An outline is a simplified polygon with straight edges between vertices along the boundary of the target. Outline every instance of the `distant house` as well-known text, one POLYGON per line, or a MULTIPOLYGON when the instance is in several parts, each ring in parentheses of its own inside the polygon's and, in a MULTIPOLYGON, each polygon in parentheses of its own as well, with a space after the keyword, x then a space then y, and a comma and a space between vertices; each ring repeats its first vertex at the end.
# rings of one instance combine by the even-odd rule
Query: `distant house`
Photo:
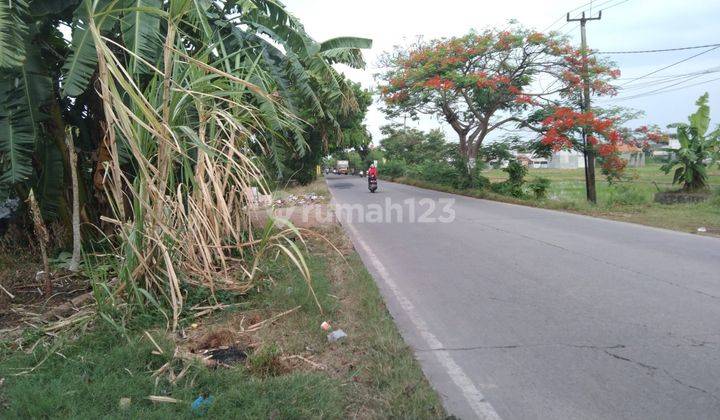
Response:
POLYGON ((574 150, 559 150, 561 151, 554 152, 547 161, 547 168, 556 169, 572 169, 585 168, 585 163, 583 154, 574 150))
POLYGON ((517 157, 517 161, 523 165, 524 166, 532 167, 532 160, 528 155, 518 154, 517 157))
POLYGON ((546 158, 536 156, 532 154, 526 153, 516 153, 516 159, 523 165, 532 168, 547 168, 548 162, 546 158))
POLYGON ((645 154, 643 150, 635 146, 626 144, 622 144, 617 147, 621 157, 628 162, 628 167, 636 168, 645 166, 645 154))
POLYGON ((680 144, 678 138, 669 138, 667 144, 662 143, 660 144, 656 144, 652 151, 652 155, 658 157, 664 157, 669 155, 671 153, 666 149, 676 150, 680 148, 680 144))

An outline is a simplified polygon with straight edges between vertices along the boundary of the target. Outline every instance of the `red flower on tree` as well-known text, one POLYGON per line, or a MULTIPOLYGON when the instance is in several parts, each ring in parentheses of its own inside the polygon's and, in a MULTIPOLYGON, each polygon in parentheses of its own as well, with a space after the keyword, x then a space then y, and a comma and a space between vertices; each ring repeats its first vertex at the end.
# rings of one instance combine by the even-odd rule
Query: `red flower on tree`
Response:
POLYGON ((437 89, 446 90, 452 89, 456 85, 450 80, 446 80, 442 79, 439 75, 437 75, 425 81, 424 84, 425 87, 437 89))
MULTIPOLYGON (((587 58, 557 33, 544 34, 515 27, 510 30, 475 32, 460 37, 431 40, 405 49, 400 48, 385 57, 384 67, 388 70, 382 75, 381 92, 387 106, 384 111, 391 117, 422 114, 433 115, 444 119, 458 135, 458 150, 463 158, 470 160, 476 158, 482 142, 492 131, 511 124, 529 127, 534 123, 530 116, 557 102, 577 103, 582 94, 583 81, 580 76, 587 66, 592 92, 603 95, 615 93, 609 81, 618 76, 618 72, 600 58, 592 56, 587 58), (538 91, 540 75, 555 77, 552 90, 538 91)), ((598 143, 607 142, 605 135, 613 122, 595 118, 591 113, 577 113, 569 108, 556 108, 542 129, 548 133, 543 141, 555 147, 573 147, 573 131, 584 126, 598 138, 598 143)))
POLYGON ((544 131, 541 141, 543 145, 551 146, 553 150, 558 151, 564 149, 592 148, 596 150, 601 162, 601 166, 609 181, 620 178, 627 163, 620 156, 618 146, 623 143, 619 133, 614 127, 615 120, 598 118, 591 112, 577 112, 567 107, 557 107, 552 114, 542 121, 544 131), (572 142, 571 138, 578 139, 583 131, 589 133, 587 137, 587 145, 583 145, 577 140, 572 142))

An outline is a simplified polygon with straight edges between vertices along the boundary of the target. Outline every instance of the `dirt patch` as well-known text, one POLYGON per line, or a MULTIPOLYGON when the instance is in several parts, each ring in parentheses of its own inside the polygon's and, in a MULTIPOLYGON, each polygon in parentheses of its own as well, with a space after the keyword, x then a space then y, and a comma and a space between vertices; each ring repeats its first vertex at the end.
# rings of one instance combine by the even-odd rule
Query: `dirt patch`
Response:
POLYGON ((0 290, 3 296, 0 300, 0 329, 4 330, 16 328, 24 324, 25 320, 29 319, 45 321, 53 321, 70 314, 75 310, 92 300, 90 280, 72 273, 53 273, 53 290, 49 296, 42 292, 43 283, 35 278, 39 267, 30 264, 25 267, 16 269, 11 277, 7 276, 0 278, 0 283, 6 291, 0 290))
POLYGON ((261 226, 265 225, 270 217, 279 218, 287 220, 298 228, 311 229, 316 228, 321 226, 337 224, 337 219, 330 205, 326 204, 310 204, 310 205, 286 207, 251 211, 250 215, 251 223, 256 226, 261 226))
POLYGON ((681 191, 668 191, 666 192, 659 192, 655 194, 654 199, 655 202, 663 204, 699 203, 708 200, 712 195, 708 192, 695 192, 693 193, 681 191))

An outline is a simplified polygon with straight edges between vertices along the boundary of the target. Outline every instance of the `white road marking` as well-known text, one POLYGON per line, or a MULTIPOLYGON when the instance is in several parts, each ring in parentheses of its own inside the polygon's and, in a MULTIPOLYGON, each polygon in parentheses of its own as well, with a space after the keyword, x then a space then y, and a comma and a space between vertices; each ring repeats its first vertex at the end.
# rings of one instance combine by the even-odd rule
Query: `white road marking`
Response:
MULTIPOLYGON (((429 348, 434 349, 441 349, 445 348, 441 341, 430 331, 427 325, 417 312, 412 302, 405 298, 383 264, 379 260, 370 247, 363 240, 354 226, 349 221, 344 226, 351 231, 356 241, 368 257, 371 263, 400 304, 429 348)), ((461 391, 470 406, 480 419, 500 420, 500 416, 477 388, 472 381, 446 350, 437 350, 433 352, 452 380, 461 391)))

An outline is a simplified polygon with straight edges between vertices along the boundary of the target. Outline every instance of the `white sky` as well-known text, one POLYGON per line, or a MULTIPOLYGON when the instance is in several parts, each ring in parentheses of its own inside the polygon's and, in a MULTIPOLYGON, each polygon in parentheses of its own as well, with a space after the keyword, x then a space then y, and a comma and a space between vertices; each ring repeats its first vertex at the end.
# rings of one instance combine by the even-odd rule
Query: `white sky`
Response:
MULTIPOLYGON (((432 1, 422 0, 285 0, 287 8, 301 19, 309 33, 319 41, 338 36, 360 36, 374 39, 373 49, 365 52, 369 67, 366 71, 346 70, 347 76, 369 88, 375 85, 373 75, 377 70, 377 58, 382 52, 391 50, 393 46, 407 44, 420 35, 426 38, 444 37, 466 34, 469 30, 505 26, 510 19, 515 19, 524 26, 542 30, 557 21, 550 29, 567 32, 579 46, 579 29, 576 24, 565 24, 564 14, 584 4, 590 0, 510 0, 503 1, 457 0, 432 1)), ((593 12, 607 7, 601 20, 588 23, 588 41, 591 48, 602 51, 660 49, 720 43, 720 0, 599 0, 593 2, 593 12)), ((682 86, 720 78, 720 72, 707 74, 671 87, 682 79, 662 82, 657 76, 676 75, 720 67, 720 48, 712 51, 637 82, 637 86, 619 94, 617 98, 650 91, 664 87, 681 90, 630 100, 602 100, 598 104, 616 104, 645 111, 646 117, 631 124, 658 124, 664 126, 673 122, 684 121, 693 110, 695 99, 708 90, 714 125, 720 122, 720 80, 686 88, 682 86)), ((624 78, 637 77, 703 51, 699 50, 613 56, 624 78)), ((366 122, 376 143, 381 138, 379 127, 388 122, 375 103, 368 114, 366 122)), ((423 129, 443 126, 450 141, 455 140, 453 132, 442 122, 427 117, 417 123, 407 124, 423 129)))

